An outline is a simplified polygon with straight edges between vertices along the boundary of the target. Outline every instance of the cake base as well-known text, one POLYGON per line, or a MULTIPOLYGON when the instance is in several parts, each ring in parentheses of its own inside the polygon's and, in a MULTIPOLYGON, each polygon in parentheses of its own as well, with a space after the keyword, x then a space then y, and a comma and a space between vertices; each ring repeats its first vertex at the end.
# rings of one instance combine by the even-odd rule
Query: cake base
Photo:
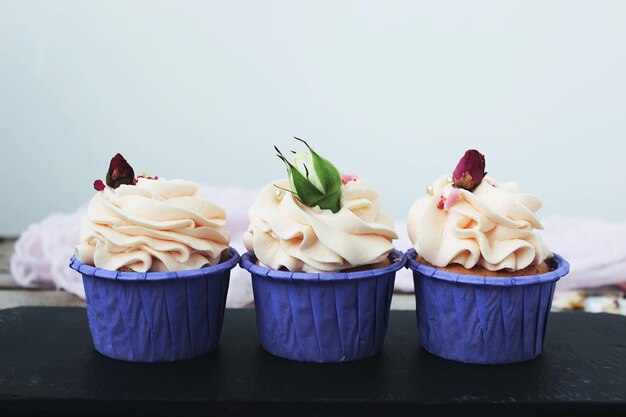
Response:
POLYGON ((360 271, 371 270, 380 268, 388 266, 391 264, 391 260, 387 259, 386 257, 383 261, 373 264, 364 265, 347 269, 342 270, 341 272, 355 272, 360 271))
MULTIPOLYGON (((372 270, 388 266, 392 263, 387 257, 383 261, 373 264, 364 265, 338 271, 316 272, 319 273, 329 273, 344 272, 344 273, 361 271, 372 270)), ((266 267, 263 265, 257 259, 255 263, 256 265, 266 267)), ((286 268, 281 268, 280 271, 288 271, 286 268)), ((291 272, 297 272, 295 271, 289 271, 291 272)))
POLYGON ((107 270, 90 266, 72 258, 70 267, 82 274, 85 291, 87 315, 95 350, 110 358, 133 362, 170 362, 194 358, 205 354, 216 347, 219 341, 230 277, 230 270, 236 266, 240 258, 235 249, 230 248, 230 260, 214 267, 182 271, 141 273, 107 270))
POLYGON ((544 261, 538 265, 531 265, 521 270, 515 271, 502 270, 496 271, 492 271, 480 266, 476 266, 470 269, 465 268, 462 266, 457 264, 453 264, 446 267, 441 267, 435 266, 426 261, 425 259, 418 255, 415 259, 419 263, 444 271, 453 273, 469 275, 507 278, 525 276, 538 275, 546 273, 552 270, 548 264, 544 261))
MULTIPOLYGON (((219 262, 217 265, 227 261, 229 260, 231 256, 230 251, 227 249, 222 252, 219 262)), ((117 271, 120 272, 143 272, 141 271, 137 271, 127 266, 123 266, 125 267, 118 268, 117 271)), ((197 269, 207 268, 205 267, 215 266, 215 265, 211 265, 210 263, 206 263, 199 268, 197 269)), ((148 273, 153 272, 176 272, 174 271, 161 271, 149 270, 148 273)))
POLYGON ((413 248, 406 253, 409 269, 413 271, 416 303, 416 315, 421 346, 432 354, 451 360, 476 364, 508 364, 522 362, 536 358, 541 354, 556 282, 569 272, 569 264, 557 254, 545 260, 545 266, 530 267, 536 271, 547 272, 523 276, 529 273, 527 269, 508 273, 492 272, 488 277, 485 268, 475 268, 467 269, 455 264, 452 268, 440 268, 429 266, 420 258, 413 248))
POLYGON ((380 351, 385 337, 396 272, 405 265, 406 259, 400 251, 395 250, 388 255, 388 262, 363 266, 361 271, 347 273, 342 271, 324 273, 320 272, 311 273, 280 271, 258 265, 256 257, 250 252, 242 257, 241 266, 251 273, 257 319, 257 325, 261 346, 275 356, 297 361, 322 363, 347 362, 363 359, 374 355, 380 351))

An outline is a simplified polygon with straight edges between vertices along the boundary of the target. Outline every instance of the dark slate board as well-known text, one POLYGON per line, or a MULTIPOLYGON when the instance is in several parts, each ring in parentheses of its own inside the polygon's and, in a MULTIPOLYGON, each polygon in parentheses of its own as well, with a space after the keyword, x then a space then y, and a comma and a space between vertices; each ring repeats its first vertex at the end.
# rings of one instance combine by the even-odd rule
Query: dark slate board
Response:
POLYGON ((388 334, 382 354, 356 363, 322 365, 297 363, 274 357, 262 350, 258 342, 253 310, 227 310, 220 348, 201 358, 172 364, 132 364, 105 358, 93 350, 84 308, 26 307, 0 311, 0 415, 31 414, 47 410, 74 416, 88 411, 90 416, 121 414, 133 415, 144 414, 156 415, 189 414, 246 416, 262 414, 293 416, 440 415, 530 415, 541 414, 626 415, 626 317, 603 314, 569 313, 552 313, 543 356, 531 362, 505 366, 481 366, 461 364, 440 359, 419 348, 414 312, 392 312, 388 334))

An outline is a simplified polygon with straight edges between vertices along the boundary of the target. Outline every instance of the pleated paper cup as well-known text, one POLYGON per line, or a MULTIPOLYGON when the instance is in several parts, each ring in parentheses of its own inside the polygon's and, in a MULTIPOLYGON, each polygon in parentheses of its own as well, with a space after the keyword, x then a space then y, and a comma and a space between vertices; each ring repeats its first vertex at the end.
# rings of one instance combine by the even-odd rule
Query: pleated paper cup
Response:
POLYGON ((380 352, 386 334, 396 272, 404 266, 405 261, 401 252, 394 250, 389 256, 391 264, 385 267, 364 271, 341 273, 301 273, 276 270, 257 265, 255 254, 249 253, 242 256, 241 267, 251 272, 256 312, 257 326, 262 347, 273 355, 292 360, 306 362, 343 362, 359 360, 380 352))
POLYGON ((216 347, 220 338, 231 269, 237 264, 240 258, 236 250, 230 247, 230 258, 218 265, 192 270, 157 273, 120 272, 101 269, 82 263, 73 257, 69 266, 82 274, 86 297, 88 321, 95 348, 100 353, 111 358, 134 362, 169 362, 194 358, 205 354, 216 347))
POLYGON ((416 252, 412 249, 406 253, 407 267, 413 271, 414 279, 418 328, 421 346, 432 354, 455 361, 478 364, 505 364, 527 361, 538 357, 542 352, 545 334, 556 282, 569 272, 569 264, 561 257, 557 255, 547 261, 553 270, 543 274, 518 277, 488 277, 447 272, 416 262, 416 252))

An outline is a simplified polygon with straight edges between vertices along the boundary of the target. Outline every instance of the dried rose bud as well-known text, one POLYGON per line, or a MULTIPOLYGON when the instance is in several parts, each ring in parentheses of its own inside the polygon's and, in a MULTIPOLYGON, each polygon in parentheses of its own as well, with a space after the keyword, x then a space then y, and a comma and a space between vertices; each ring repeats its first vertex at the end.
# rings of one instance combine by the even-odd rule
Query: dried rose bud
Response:
POLYGON ((107 185, 113 188, 117 188, 123 184, 132 185, 134 178, 134 173, 133 169, 124 158, 121 154, 118 153, 112 158, 106 178, 107 185))
POLYGON ((482 181, 486 174, 485 169, 485 156, 476 150, 468 150, 460 160, 453 174, 453 182, 456 187, 465 189, 472 192, 482 181))

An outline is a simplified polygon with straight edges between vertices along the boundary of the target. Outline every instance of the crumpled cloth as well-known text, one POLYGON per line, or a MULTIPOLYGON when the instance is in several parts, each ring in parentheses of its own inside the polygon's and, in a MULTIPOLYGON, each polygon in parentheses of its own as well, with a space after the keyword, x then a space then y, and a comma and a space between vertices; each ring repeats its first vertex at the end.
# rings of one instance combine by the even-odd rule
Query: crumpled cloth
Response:
POLYGON ((69 260, 74 255, 74 248, 78 242, 80 221, 86 210, 86 206, 81 206, 76 212, 69 214, 54 213, 46 217, 43 221, 31 225, 24 231, 16 242, 10 264, 11 274, 16 283, 25 287, 54 287, 65 290, 85 298, 81 274, 68 268, 69 260))
POLYGON ((544 227, 542 234, 545 241, 552 250, 565 258, 570 264, 570 274, 558 281, 557 290, 568 290, 618 285, 623 288, 626 283, 626 221, 620 222, 611 222, 598 219, 566 216, 551 216, 541 220, 544 227))
MULTIPOLYGON (((571 266, 570 274, 558 282, 557 290, 567 290, 625 284, 626 278, 626 222, 616 223, 594 219, 558 216, 553 216, 542 219, 545 230, 541 233, 549 247, 569 261, 571 266)), ((87 205, 83 205, 71 214, 51 214, 41 221, 28 227, 15 244, 15 252, 11 259, 11 273, 17 284, 27 287, 56 287, 85 298, 81 274, 67 267, 79 238, 80 220, 86 211, 87 205)), ((201 186, 201 193, 222 206, 229 216, 225 228, 231 232, 231 244, 241 255, 246 251, 241 238, 249 225, 248 210, 258 194, 258 190, 201 186)), ((250 273, 237 267, 232 270, 226 307, 235 308, 250 306, 253 301, 250 273)), ((414 292, 412 273, 403 268, 396 275, 395 289, 402 292, 414 292)), ((412 247, 407 235, 405 222, 394 222, 400 238, 395 243, 396 248, 405 251, 412 247)))

